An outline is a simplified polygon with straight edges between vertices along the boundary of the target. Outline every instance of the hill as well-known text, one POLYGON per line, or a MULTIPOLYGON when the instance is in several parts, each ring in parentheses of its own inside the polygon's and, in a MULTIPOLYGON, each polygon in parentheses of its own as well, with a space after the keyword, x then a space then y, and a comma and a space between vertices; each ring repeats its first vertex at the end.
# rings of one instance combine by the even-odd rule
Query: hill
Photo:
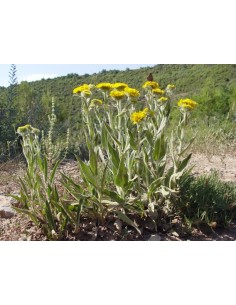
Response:
POLYGON ((222 116, 235 119, 236 91, 236 64, 227 65, 213 64, 214 65, 202 64, 183 64, 179 65, 175 64, 160 64, 153 67, 149 67, 133 70, 127 69, 126 71, 112 70, 108 71, 104 70, 99 73, 81 75, 75 74, 70 74, 52 79, 43 79, 39 81, 31 82, 23 82, 13 88, 11 86, 7 88, 0 87, 0 142, 12 141, 15 137, 14 127, 24 124, 29 123, 40 129, 45 129, 48 124, 48 120, 47 115, 50 114, 52 97, 55 98, 56 106, 55 110, 57 116, 58 130, 63 133, 67 127, 73 127, 74 132, 79 131, 80 113, 78 107, 78 102, 72 95, 72 90, 79 85, 86 83, 96 84, 102 82, 124 82, 135 88, 141 90, 143 84, 146 80, 147 75, 151 72, 155 79, 163 88, 170 83, 176 85, 175 99, 187 96, 196 100, 200 105, 197 115, 209 117, 211 116, 218 117, 222 116), (14 95, 11 94, 14 89, 14 95))

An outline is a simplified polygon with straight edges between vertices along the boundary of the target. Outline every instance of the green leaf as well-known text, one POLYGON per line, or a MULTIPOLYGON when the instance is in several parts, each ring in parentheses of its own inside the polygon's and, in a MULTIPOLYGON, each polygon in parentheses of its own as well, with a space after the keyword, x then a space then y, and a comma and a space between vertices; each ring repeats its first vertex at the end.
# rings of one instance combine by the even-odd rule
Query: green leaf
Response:
POLYGON ((138 144, 140 143, 137 143, 137 139, 134 138, 133 134, 129 129, 128 131, 129 135, 129 139, 130 141, 129 142, 133 150, 137 150, 138 148, 138 144))
POLYGON ((79 226, 80 222, 80 218, 84 203, 84 201, 82 198, 79 203, 80 203, 78 207, 76 218, 76 222, 77 222, 76 226, 79 226))
POLYGON ((196 137, 195 135, 189 142, 187 146, 178 154, 179 156, 179 157, 183 155, 188 149, 194 141, 196 137))
POLYGON ((61 172, 62 178, 63 178, 62 183, 65 188, 76 200, 85 199, 91 198, 89 197, 91 196, 86 196, 82 193, 84 193, 84 189, 79 185, 75 183, 74 182, 73 180, 62 173, 61 172))
POLYGON ((160 187, 162 182, 164 178, 162 177, 157 179, 151 183, 148 189, 148 196, 151 196, 154 191, 160 187))
POLYGON ((123 221, 129 225, 135 228, 140 235, 141 235, 141 232, 136 224, 126 215, 120 211, 117 211, 116 213, 119 219, 123 221))
POLYGON ((127 168, 126 168, 124 160, 125 156, 123 155, 120 160, 120 162, 117 174, 115 178, 115 184, 123 189, 127 187, 128 185, 128 179, 127 168))
POLYGON ((128 159, 127 160, 127 165, 129 172, 129 173, 133 173, 136 166, 135 162, 137 153, 134 149, 130 154, 128 159))
POLYGON ((30 217, 33 222, 37 225, 39 225, 39 221, 38 219, 34 214, 34 213, 26 209, 18 208, 14 206, 13 205, 13 209, 17 211, 18 213, 25 214, 30 217))
POLYGON ((108 132, 111 137, 116 143, 117 144, 120 146, 121 146, 121 144, 118 140, 113 134, 112 130, 108 124, 104 122, 105 125, 108 132))
POLYGON ((103 194, 103 192, 106 180, 106 174, 108 166, 108 162, 107 162, 103 171, 103 173, 101 181, 101 194, 103 194))
POLYGON ((46 205, 45 210, 48 222, 48 224, 52 230, 53 229, 55 231, 56 231, 56 227, 53 217, 50 205, 48 201, 46 199, 45 203, 46 205))
POLYGON ((170 167, 172 168, 169 168, 165 176, 165 183, 163 184, 168 185, 169 185, 171 175, 172 176, 174 172, 174 166, 170 167))
POLYGON ((54 180, 57 169, 60 163, 60 160, 58 160, 55 164, 50 175, 50 184, 52 184, 54 180))
POLYGON ((185 159, 177 164, 178 171, 180 171, 184 170, 186 166, 187 166, 190 159, 191 159, 192 153, 190 153, 185 159))
POLYGON ((63 180, 62 181, 63 185, 67 186, 71 185, 77 190, 80 192, 84 191, 83 190, 83 188, 79 185, 74 182, 75 181, 61 172, 60 174, 61 174, 63 180))
POLYGON ((165 156, 166 152, 166 143, 165 138, 163 132, 157 139, 155 142, 154 147, 153 154, 153 158, 156 162, 157 161, 161 159, 165 156))
POLYGON ((108 147, 110 155, 111 155, 111 159, 113 166, 117 169, 119 168, 120 160, 118 151, 112 147, 112 146, 108 141, 108 147))
POLYGON ((98 188, 98 183, 96 182, 98 182, 95 178, 93 173, 90 167, 84 163, 81 159, 78 158, 79 166, 80 164, 80 169, 85 181, 86 181, 91 184, 96 188, 98 188))
POLYGON ((145 130, 145 136, 147 140, 151 147, 153 146, 153 135, 149 130, 145 130))
POLYGON ((89 153, 89 161, 90 167, 94 175, 97 176, 98 172, 97 167, 97 154, 95 153, 93 148, 90 148, 89 153))
POLYGON ((101 140, 103 148, 107 150, 108 146, 108 135, 106 127, 105 127, 103 123, 101 133, 101 140))
POLYGON ((20 196, 14 195, 10 195, 10 197, 11 197, 17 201, 18 202, 24 202, 20 196))
POLYGON ((21 183, 21 188, 24 194, 29 201, 28 191, 26 186, 22 179, 19 177, 20 185, 21 183))
POLYGON ((68 217, 70 221, 74 224, 76 224, 76 218, 74 214, 74 213, 69 210, 70 205, 66 204, 64 204, 62 202, 56 203, 56 205, 59 211, 60 208, 64 216, 68 217))
MULTIPOLYGON (((29 170, 27 170, 26 173, 25 180, 24 178, 25 182, 27 182, 28 185, 32 190, 34 181, 35 176, 35 172, 34 170, 33 175, 31 174, 29 170)), ((21 180, 20 177, 19 179, 21 180)))
POLYGON ((45 181, 47 181, 48 175, 48 166, 46 157, 44 156, 43 168, 44 176, 45 181))
POLYGON ((104 188, 103 193, 108 196, 110 197, 108 198, 110 198, 116 202, 120 203, 121 204, 125 203, 124 202, 124 200, 115 192, 105 189, 104 188))
POLYGON ((143 166, 140 166, 140 167, 142 171, 142 175, 144 180, 145 180, 147 185, 149 185, 150 181, 151 181, 151 177, 153 176, 152 170, 149 164, 149 160, 147 152, 146 153, 145 148, 142 148, 143 159, 142 157, 143 162, 139 164, 143 166))

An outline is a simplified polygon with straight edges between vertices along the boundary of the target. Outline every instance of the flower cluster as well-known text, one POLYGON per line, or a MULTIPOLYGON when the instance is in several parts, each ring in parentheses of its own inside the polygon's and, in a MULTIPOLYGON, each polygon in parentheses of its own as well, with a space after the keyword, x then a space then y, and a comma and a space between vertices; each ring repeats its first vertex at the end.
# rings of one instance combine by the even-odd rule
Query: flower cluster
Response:
POLYGON ((17 132, 18 134, 23 135, 27 133, 30 134, 30 133, 35 134, 36 134, 36 135, 40 133, 40 130, 37 129, 28 124, 27 125, 19 127, 18 126, 17 132))
MULTIPOLYGON (((134 88, 130 88, 126 83, 119 82, 115 83, 100 83, 95 86, 93 85, 84 84, 74 89, 73 92, 76 95, 80 94, 83 97, 87 98, 91 98, 92 92, 95 89, 97 89, 108 93, 110 97, 114 100, 119 101, 126 97, 129 99, 127 100, 135 103, 140 96, 140 92, 134 88)), ((162 90, 157 82, 153 81, 148 81, 143 84, 143 88, 149 90, 153 97, 155 102, 160 106, 164 105, 165 102, 168 102, 175 89, 175 85, 171 84, 168 84, 165 90, 162 90)), ((198 104, 194 101, 188 98, 179 100, 178 105, 182 111, 186 111, 194 109, 198 104)), ((134 124, 136 124, 143 120, 148 114, 147 107, 142 111, 133 112, 130 116, 130 118, 134 124)), ((90 109, 91 109, 97 105, 101 105, 104 101, 94 98, 96 99, 91 100, 90 109)), ((152 107, 150 108, 149 113, 151 116, 151 110, 153 111, 152 107)), ((153 107, 158 111, 161 109, 153 107)))
POLYGON ((113 89, 112 84, 110 83, 101 83, 97 85, 96 84, 96 88, 104 91, 108 91, 112 89, 113 89))
POLYGON ((166 92, 165 91, 159 88, 156 88, 151 91, 156 95, 162 95, 166 92))
POLYGON ((130 118, 134 125, 135 124, 136 124, 140 122, 145 118, 147 117, 149 109, 148 111, 148 108, 146 108, 141 111, 135 112, 131 114, 130 118))
POLYGON ((128 87, 127 86, 124 90, 127 94, 129 97, 136 98, 140 96, 140 92, 136 89, 128 87))
POLYGON ((153 81, 147 81, 149 82, 145 82, 143 86, 143 88, 149 88, 152 87, 150 88, 155 89, 159 88, 159 84, 157 82, 153 81))
POLYGON ((188 98, 186 99, 180 99, 178 102, 178 106, 182 108, 184 110, 191 110, 197 107, 198 103, 188 98))
POLYGON ((113 99, 118 100, 120 100, 126 96, 126 95, 125 91, 113 90, 110 92, 110 95, 113 99))
POLYGON ((95 87, 92 85, 84 84, 80 86, 75 88, 73 91, 73 94, 79 94, 86 91, 90 91, 95 87))
POLYGON ((174 87, 176 86, 172 84, 168 84, 166 88, 166 92, 169 96, 173 95, 173 93, 176 87, 174 87))
POLYGON ((92 99, 90 105, 89 104, 89 109, 90 111, 93 107, 97 106, 101 106, 103 103, 104 102, 100 99, 92 99))
POLYGON ((116 84, 112 84, 112 88, 114 89, 123 91, 127 86, 128 88, 128 85, 124 83, 114 83, 116 84))
POLYGON ((162 103, 167 101, 169 99, 166 97, 162 97, 158 99, 159 102, 163 102, 162 103))
POLYGON ((167 89, 172 90, 176 89, 175 88, 175 85, 171 84, 168 84, 167 87, 167 89))

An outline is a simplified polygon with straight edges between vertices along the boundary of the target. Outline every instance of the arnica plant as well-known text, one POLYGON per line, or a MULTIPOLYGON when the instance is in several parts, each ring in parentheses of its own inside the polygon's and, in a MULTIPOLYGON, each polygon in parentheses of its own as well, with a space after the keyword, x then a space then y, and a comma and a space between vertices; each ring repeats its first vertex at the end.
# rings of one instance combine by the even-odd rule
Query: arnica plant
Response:
POLYGON ((74 98, 78 100, 77 107, 81 110, 83 122, 80 136, 85 139, 86 146, 89 156, 87 161, 78 158, 80 181, 74 179, 61 173, 61 187, 59 192, 55 178, 60 158, 49 166, 40 142, 39 131, 28 125, 18 128, 18 132, 22 137, 23 150, 28 163, 28 169, 25 179, 21 180, 21 194, 17 198, 23 205, 17 210, 27 214, 38 224, 45 229, 47 236, 51 239, 59 239, 69 228, 78 233, 80 226, 80 220, 82 216, 95 220, 99 224, 105 225, 109 214, 133 227, 141 234, 140 229, 134 217, 150 217, 156 227, 160 218, 171 213, 179 193, 180 181, 188 176, 190 171, 187 166, 191 156, 187 151, 193 141, 194 137, 188 142, 185 138, 185 133, 191 113, 198 104, 190 99, 182 99, 176 104, 173 100, 174 85, 170 84, 163 90, 156 81, 147 81, 140 90, 131 87, 124 83, 118 83, 82 84, 73 90, 74 98), (174 107, 178 107, 180 116, 178 125, 172 131, 168 130, 171 112, 174 107))

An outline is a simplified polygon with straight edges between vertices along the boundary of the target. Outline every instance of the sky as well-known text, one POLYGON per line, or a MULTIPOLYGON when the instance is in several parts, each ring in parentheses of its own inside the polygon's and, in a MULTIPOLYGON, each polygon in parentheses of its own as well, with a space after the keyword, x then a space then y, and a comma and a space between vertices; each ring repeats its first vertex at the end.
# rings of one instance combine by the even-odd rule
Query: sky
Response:
MULTIPOLYGON (((97 73, 104 69, 109 70, 115 69, 120 70, 125 70, 126 68, 135 69, 142 67, 150 66, 154 66, 154 64, 16 64, 17 74, 16 72, 18 83, 22 81, 29 81, 27 82, 39 80, 43 78, 47 79, 48 78, 54 78, 60 76, 64 76, 70 73, 76 73, 80 75, 97 73)), ((9 84, 9 78, 10 64, 0 64, 0 86, 5 86, 6 88, 9 84)))

